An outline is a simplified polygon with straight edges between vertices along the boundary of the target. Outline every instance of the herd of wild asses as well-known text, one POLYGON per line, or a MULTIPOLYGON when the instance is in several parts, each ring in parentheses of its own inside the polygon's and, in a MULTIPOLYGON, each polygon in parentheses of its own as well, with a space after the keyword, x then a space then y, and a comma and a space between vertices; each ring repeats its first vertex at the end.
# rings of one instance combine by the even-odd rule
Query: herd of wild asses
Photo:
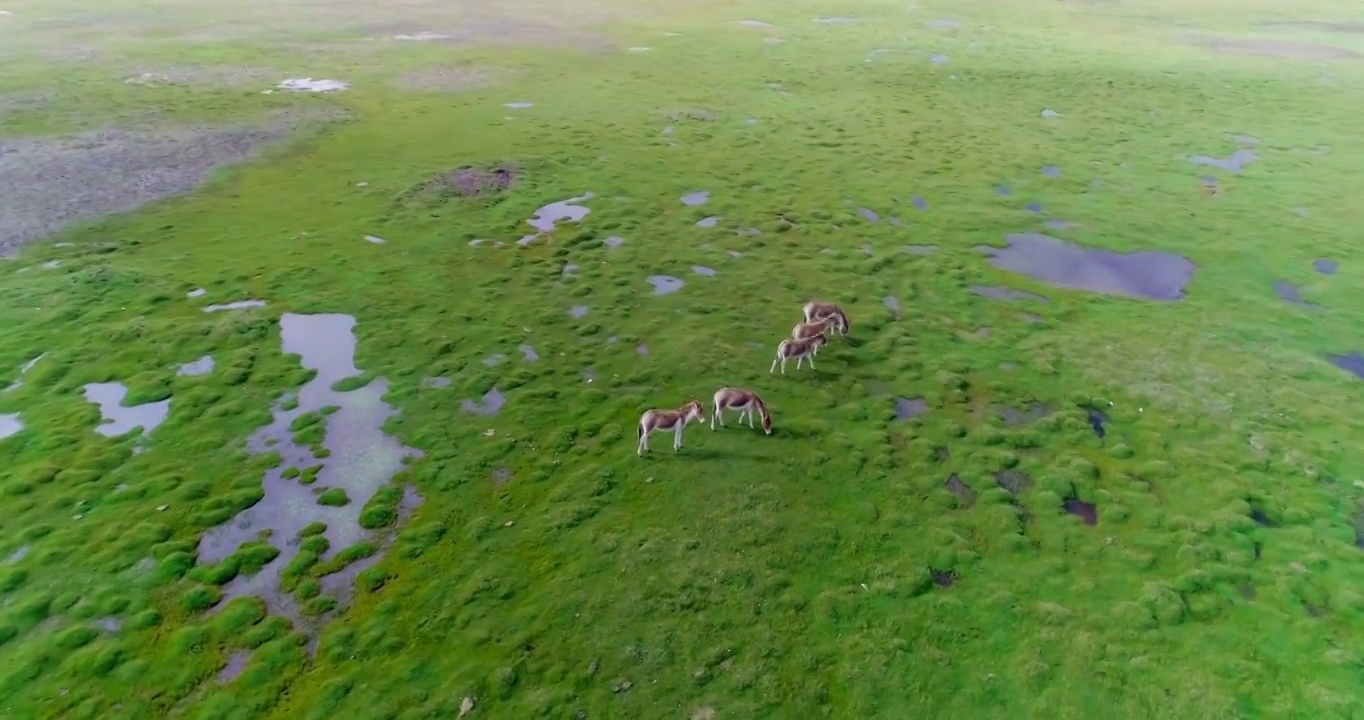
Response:
MULTIPOLYGON (((849 322, 843 310, 835 304, 819 301, 811 301, 802 306, 804 321, 794 327, 790 337, 780 341, 769 373, 775 372, 779 364, 785 376, 787 361, 793 358, 797 360, 797 370, 806 360, 814 370, 814 359, 820 347, 828 342, 826 333, 832 330, 845 337, 849 331, 849 322)), ((702 402, 693 399, 678 409, 649 409, 639 419, 637 453, 641 455, 648 450, 648 436, 657 431, 672 431, 674 435, 674 451, 681 450, 683 429, 692 421, 705 422, 706 410, 702 402)), ((764 432, 770 436, 772 429, 771 417, 766 405, 757 392, 742 388, 724 387, 714 393, 710 424, 713 431, 717 421, 723 427, 723 410, 738 411, 740 425, 747 415, 749 427, 754 428, 753 417, 755 411, 760 415, 764 432)))

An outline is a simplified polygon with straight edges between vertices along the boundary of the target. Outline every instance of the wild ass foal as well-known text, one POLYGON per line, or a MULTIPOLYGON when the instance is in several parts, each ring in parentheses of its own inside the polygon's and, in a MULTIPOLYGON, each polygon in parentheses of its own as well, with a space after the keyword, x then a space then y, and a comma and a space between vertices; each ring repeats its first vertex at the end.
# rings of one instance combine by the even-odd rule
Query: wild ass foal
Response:
MULTIPOLYGON (((828 330, 836 325, 837 321, 833 316, 829 316, 817 321, 798 324, 792 328, 792 338, 796 340, 807 340, 819 335, 824 335, 828 330)), ((818 349, 816 346, 814 353, 817 356, 818 349)))
POLYGON ((683 431, 686 425, 693 421, 705 422, 705 409, 699 401, 691 400, 685 405, 675 410, 659 409, 650 409, 643 413, 639 421, 637 455, 642 455, 648 448, 648 437, 653 431, 674 431, 674 451, 680 450, 683 431))
POLYGON ((819 320, 832 319, 834 329, 841 335, 847 336, 850 328, 846 313, 836 304, 813 300, 806 303, 802 309, 804 318, 806 323, 811 323, 819 320))
POLYGON ((750 428, 754 428, 753 419, 753 414, 755 410, 760 414, 765 434, 770 435, 772 431, 772 423, 770 414, 763 400, 753 391, 741 388, 734 388, 726 387, 716 391, 713 397, 713 407, 710 426, 713 431, 717 420, 723 427, 723 418, 722 411, 727 410, 739 410, 739 422, 741 426, 746 414, 750 428))
POLYGON ((813 361, 815 352, 819 347, 827 343, 826 337, 822 333, 808 339, 800 340, 789 338, 781 341, 777 349, 776 356, 769 372, 774 372, 780 362, 782 372, 784 376, 787 361, 792 358, 797 359, 797 370, 803 361, 808 360, 813 370, 815 367, 813 361))

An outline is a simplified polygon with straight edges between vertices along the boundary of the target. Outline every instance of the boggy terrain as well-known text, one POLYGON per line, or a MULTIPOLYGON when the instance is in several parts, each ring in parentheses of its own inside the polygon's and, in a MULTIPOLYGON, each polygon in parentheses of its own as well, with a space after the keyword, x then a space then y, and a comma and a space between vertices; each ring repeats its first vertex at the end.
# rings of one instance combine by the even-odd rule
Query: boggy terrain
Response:
POLYGON ((0 12, 0 499, 0 712, 5 718, 844 717, 1350 717, 1358 715, 1364 556, 1357 407, 1364 398, 1364 258, 1358 246, 1361 141, 1356 126, 1364 40, 1345 5, 1106 3, 511 3, 159 3, 154 7, 18 0, 0 12), (722 386, 750 387, 768 401, 774 429, 688 427, 679 453, 664 435, 637 458, 635 428, 642 411, 706 401, 722 386), (769 374, 773 353, 813 297, 840 303, 853 323, 807 367, 769 374))

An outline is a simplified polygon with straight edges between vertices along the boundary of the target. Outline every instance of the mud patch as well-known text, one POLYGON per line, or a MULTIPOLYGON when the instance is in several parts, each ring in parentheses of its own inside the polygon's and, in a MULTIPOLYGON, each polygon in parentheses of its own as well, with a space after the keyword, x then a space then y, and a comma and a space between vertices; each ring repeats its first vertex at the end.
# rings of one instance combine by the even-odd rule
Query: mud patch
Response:
POLYGON ((98 405, 102 418, 101 424, 94 428, 96 432, 106 437, 116 437, 140 427, 142 434, 150 433, 166 419, 170 410, 171 399, 131 406, 123 406, 122 402, 128 393, 128 388, 121 382, 90 383, 84 386, 84 394, 87 400, 98 405))
POLYGON ((954 585, 959 579, 959 575, 953 570, 941 570, 931 569, 930 574, 935 585, 945 588, 954 585))
POLYGON ((1014 469, 1008 469, 997 473, 996 478, 997 484, 1002 488, 1012 494, 1018 494, 1023 492, 1031 486, 1033 482, 1031 477, 1024 472, 1014 469))
POLYGON ((944 487, 950 492, 966 507, 971 507, 974 503, 976 499, 976 493, 960 479, 959 475, 953 473, 947 480, 944 487))
POLYGON ((1064 509, 1067 513, 1077 517, 1087 526, 1093 526, 1097 524, 1098 520, 1097 508, 1094 504, 1085 502, 1077 498, 1072 497, 1065 500, 1063 504, 1064 509))
POLYGON ((26 242, 52 234, 69 225, 104 215, 131 211, 144 204, 193 190, 217 169, 254 159, 261 147, 284 140, 294 131, 339 114, 319 113, 293 115, 276 114, 271 122, 253 127, 217 129, 172 128, 159 132, 114 129, 57 137, 0 138, 0 187, 7 188, 0 195, 0 255, 26 242))
POLYGON ((419 192, 446 195, 452 194, 462 197, 474 197, 505 192, 511 189, 517 182, 519 175, 516 167, 503 163, 486 167, 464 166, 438 175, 419 185, 419 192))
POLYGON ((300 551, 295 541, 306 526, 322 521, 330 548, 319 557, 324 561, 374 535, 359 525, 360 512, 381 487, 402 469, 408 459, 422 454, 385 434, 381 426, 398 412, 382 400, 388 388, 387 381, 379 377, 363 387, 347 391, 334 391, 334 383, 361 374, 355 365, 355 318, 341 314, 284 314, 280 319, 283 353, 300 356, 301 367, 316 371, 314 377, 299 390, 293 408, 285 410, 282 397, 272 409, 272 422, 249 436, 246 447, 254 453, 278 452, 282 463, 264 473, 262 500, 225 523, 207 531, 198 545, 199 562, 220 563, 246 542, 256 539, 266 530, 281 554, 252 576, 239 576, 224 586, 224 601, 243 596, 261 596, 272 613, 298 620, 299 615, 291 599, 278 590, 282 571, 300 551), (298 417, 330 407, 339 408, 325 415, 324 457, 295 442, 291 426, 298 417), (333 488, 342 489, 352 502, 338 506, 319 504, 315 490, 284 473, 317 466, 316 489, 333 488))
POLYGON ((1106 430, 1105 425, 1109 419, 1107 415, 1098 409, 1090 407, 1085 407, 1086 417, 1087 421, 1096 437, 1102 440, 1106 435, 1106 430))
POLYGON ((1024 275, 1054 286, 1106 294, 1165 301, 1183 299, 1185 286, 1191 281, 1196 266, 1186 257, 1155 251, 1125 253, 1080 247, 1040 233, 1006 234, 1008 245, 1005 249, 992 249, 989 262, 995 267, 1024 275))
POLYGON ((451 93, 483 88, 508 79, 513 72, 499 68, 474 66, 431 66, 410 71, 392 78, 390 84, 398 89, 417 92, 451 93))
POLYGON ((1043 403, 1031 403, 1020 408, 1002 405, 996 407, 997 412, 1006 427, 1015 427, 1030 424, 1053 414, 1055 409, 1051 406, 1043 403))
POLYGON ((1322 45, 1273 40, 1241 38, 1222 38, 1210 36, 1189 34, 1177 37, 1180 42, 1225 53, 1256 55, 1306 61, 1326 61, 1359 59, 1364 56, 1355 51, 1322 45))

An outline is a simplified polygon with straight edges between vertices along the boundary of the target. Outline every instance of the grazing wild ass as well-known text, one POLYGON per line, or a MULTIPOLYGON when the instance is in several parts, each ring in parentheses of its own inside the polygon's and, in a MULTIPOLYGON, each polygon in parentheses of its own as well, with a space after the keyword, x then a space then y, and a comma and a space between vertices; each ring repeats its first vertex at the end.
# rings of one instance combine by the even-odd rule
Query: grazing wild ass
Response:
MULTIPOLYGON (((807 340, 819 335, 824 335, 831 327, 835 326, 837 322, 835 318, 831 316, 820 320, 798 324, 792 328, 792 338, 796 340, 807 340)), ((815 348, 815 354, 816 356, 819 348, 815 348)))
POLYGON ((847 336, 850 328, 846 313, 836 304, 813 300, 806 303, 802 309, 806 324, 831 317, 834 322, 834 329, 841 335, 847 336))
POLYGON ((723 428, 723 418, 722 411, 727 410, 739 410, 739 422, 741 426, 747 414, 750 429, 754 427, 753 416, 755 409, 761 417, 763 430, 769 436, 772 432, 772 423, 770 414, 763 400, 755 392, 746 389, 726 387, 716 391, 713 397, 713 407, 711 419, 711 429, 715 430, 716 420, 723 428))
POLYGON ((643 413, 639 421, 637 455, 641 455, 648 450, 648 437, 653 431, 674 431, 674 451, 680 450, 683 431, 686 425, 694 421, 705 422, 705 408, 698 400, 691 400, 685 405, 675 410, 659 409, 650 409, 643 413))
POLYGON ((784 376, 787 360, 793 358, 797 359, 797 370, 803 361, 808 360, 813 370, 815 367, 813 361, 815 351, 822 345, 828 342, 824 335, 820 334, 805 340, 785 339, 778 346, 776 356, 769 372, 775 372, 779 362, 784 376))

